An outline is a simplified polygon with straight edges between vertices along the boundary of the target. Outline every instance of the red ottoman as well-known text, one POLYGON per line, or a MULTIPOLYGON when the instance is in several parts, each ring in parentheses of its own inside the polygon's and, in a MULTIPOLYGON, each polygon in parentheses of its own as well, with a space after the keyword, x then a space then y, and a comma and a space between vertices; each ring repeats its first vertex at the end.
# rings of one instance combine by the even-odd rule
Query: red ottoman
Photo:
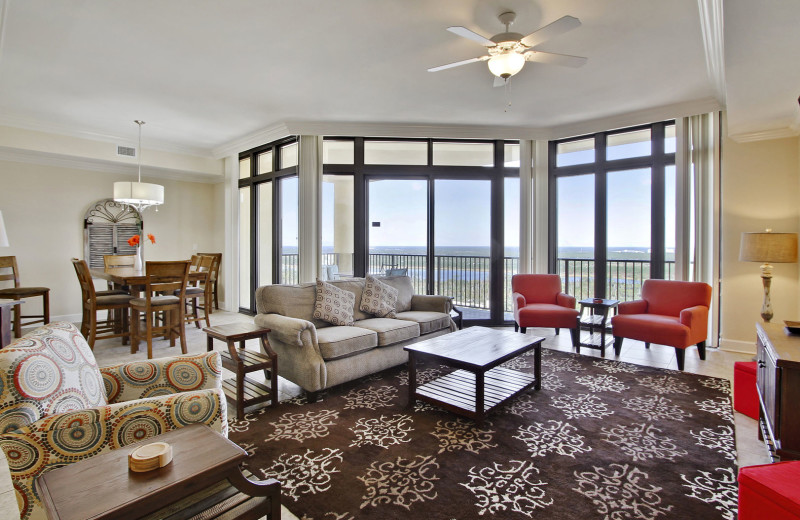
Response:
POLYGON ((759 419, 759 401, 757 393, 756 378, 756 362, 734 362, 734 409, 737 411, 757 420, 759 419))
POLYGON ((739 470, 739 493, 738 516, 739 520, 767 520, 800 519, 800 488, 797 484, 800 479, 800 461, 791 461, 772 464, 744 467, 739 470))

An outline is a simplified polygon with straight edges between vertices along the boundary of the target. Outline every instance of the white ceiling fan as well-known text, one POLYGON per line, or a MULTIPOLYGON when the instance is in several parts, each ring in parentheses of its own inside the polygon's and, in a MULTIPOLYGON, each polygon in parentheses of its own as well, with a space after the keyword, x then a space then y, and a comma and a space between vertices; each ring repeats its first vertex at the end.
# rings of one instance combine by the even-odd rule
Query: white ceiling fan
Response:
POLYGON ((435 72, 476 62, 487 61, 490 71, 496 76, 494 86, 502 86, 508 78, 519 72, 527 61, 556 64, 571 67, 580 67, 586 63, 587 58, 583 57, 545 52, 536 50, 536 46, 554 37, 581 26, 579 19, 571 16, 564 16, 526 36, 508 30, 516 18, 516 13, 509 11, 499 15, 499 20, 505 27, 505 32, 487 38, 462 26, 450 26, 447 30, 457 35, 482 44, 487 48, 488 55, 473 58, 428 69, 429 72, 435 72))

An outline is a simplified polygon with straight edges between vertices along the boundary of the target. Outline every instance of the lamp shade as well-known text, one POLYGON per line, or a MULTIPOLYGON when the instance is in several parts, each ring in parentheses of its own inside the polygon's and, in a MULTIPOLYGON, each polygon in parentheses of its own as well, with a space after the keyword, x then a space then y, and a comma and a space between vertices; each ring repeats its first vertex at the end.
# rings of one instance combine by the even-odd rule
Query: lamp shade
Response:
POLYGON ((496 55, 491 57, 488 62, 488 66, 490 70, 496 77, 507 78, 516 74, 523 68, 525 62, 525 58, 523 55, 516 52, 507 52, 505 53, 496 55))
POLYGON ((142 205, 146 206, 163 204, 164 200, 164 187, 160 185, 150 183, 132 182, 115 182, 113 192, 115 201, 133 205, 142 205))
POLYGON ((8 237, 4 223, 2 213, 0 210, 0 247, 9 247, 8 237))
POLYGON ((766 263, 793 263, 798 261, 798 233, 775 233, 769 232, 742 232, 739 261, 748 261, 766 263))

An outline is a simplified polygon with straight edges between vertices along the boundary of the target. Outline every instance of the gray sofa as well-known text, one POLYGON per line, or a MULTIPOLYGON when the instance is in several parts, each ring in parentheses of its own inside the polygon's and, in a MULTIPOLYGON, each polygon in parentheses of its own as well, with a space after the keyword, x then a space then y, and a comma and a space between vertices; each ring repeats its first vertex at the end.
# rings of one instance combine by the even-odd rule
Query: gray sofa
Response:
POLYGON ((304 388, 311 403, 317 399, 318 391, 407 362, 408 357, 403 347, 421 340, 435 337, 456 330, 449 314, 452 308, 451 297, 413 294, 411 279, 405 276, 379 278, 399 291, 395 318, 377 318, 359 310, 365 280, 361 278, 327 281, 331 284, 355 294, 354 326, 336 326, 313 318, 316 296, 316 284, 290 285, 270 285, 259 287, 256 293, 257 314, 254 321, 257 325, 271 329, 268 337, 271 347, 278 353, 278 374, 304 388))

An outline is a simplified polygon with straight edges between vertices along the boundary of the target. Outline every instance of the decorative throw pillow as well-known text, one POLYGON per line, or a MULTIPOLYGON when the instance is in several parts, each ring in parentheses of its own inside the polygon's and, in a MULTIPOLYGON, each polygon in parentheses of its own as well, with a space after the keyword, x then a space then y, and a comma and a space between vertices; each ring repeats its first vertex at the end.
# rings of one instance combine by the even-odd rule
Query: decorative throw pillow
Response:
POLYGON ((325 321, 334 325, 353 325, 354 319, 355 294, 349 291, 344 290, 318 279, 316 280, 316 302, 313 317, 325 321))
POLYGON ((383 317, 394 318, 396 315, 396 303, 398 299, 398 290, 370 275, 367 275, 360 305, 360 310, 378 317, 383 317))
POLYGON ((104 384, 91 349, 75 326, 66 322, 53 322, 26 335, 0 350, 0 433, 13 431, 33 423, 44 416, 96 407, 107 404, 104 384))

